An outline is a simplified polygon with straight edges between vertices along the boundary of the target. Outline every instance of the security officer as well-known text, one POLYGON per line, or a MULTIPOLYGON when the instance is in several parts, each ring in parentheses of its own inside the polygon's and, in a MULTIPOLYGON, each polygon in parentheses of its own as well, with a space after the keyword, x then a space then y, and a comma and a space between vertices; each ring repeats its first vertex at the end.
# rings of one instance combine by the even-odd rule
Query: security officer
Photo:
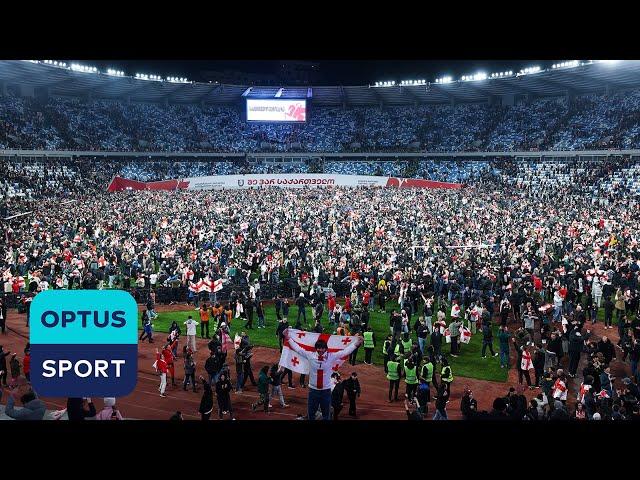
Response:
POLYGON ((376 342, 375 341, 375 336, 373 331, 371 327, 367 327, 367 330, 363 333, 364 340, 365 358, 364 362, 368 365, 372 365, 372 357, 373 351, 375 347, 376 342))
POLYGON ((388 335, 386 340, 384 341, 383 346, 383 356, 384 372, 386 373, 388 372, 387 368, 387 364, 389 360, 390 350, 392 343, 392 336, 388 335))
POLYGON ((409 399, 412 400, 417 391, 418 384, 417 371, 417 367, 413 361, 412 356, 410 358, 404 361, 404 366, 406 389, 406 393, 409 399))
POLYGON ((443 356, 441 363, 442 367, 440 375, 441 382, 446 386, 449 396, 450 394, 450 387, 453 380, 453 376, 452 371, 447 359, 443 356))
POLYGON ((427 357, 426 361, 423 364, 421 368, 419 378, 421 383, 426 384, 428 388, 426 394, 427 402, 430 402, 430 393, 431 385, 433 378, 434 366, 430 358, 427 357))
POLYGON ((411 352, 412 342, 409 337, 409 333, 404 333, 402 340, 398 343, 396 345, 394 353, 395 355, 408 354, 411 352))
POLYGON ((389 402, 396 401, 398 400, 398 392, 401 374, 402 369, 398 360, 398 357, 393 356, 391 360, 387 364, 387 378, 389 381, 389 402), (395 389, 394 399, 392 401, 392 391, 395 389))

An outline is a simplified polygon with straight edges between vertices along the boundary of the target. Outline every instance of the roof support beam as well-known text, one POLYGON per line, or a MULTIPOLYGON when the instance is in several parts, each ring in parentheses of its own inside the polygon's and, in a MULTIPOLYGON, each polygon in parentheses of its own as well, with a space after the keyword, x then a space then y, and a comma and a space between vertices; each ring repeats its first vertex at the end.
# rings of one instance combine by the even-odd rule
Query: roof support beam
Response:
POLYGON ((570 83, 539 77, 530 79, 536 82, 553 86, 559 89, 559 91, 563 93, 567 91, 571 93, 581 92, 585 90, 582 88, 577 88, 570 83))
POLYGON ((432 89, 436 88, 434 89, 443 93, 449 98, 451 105, 455 105, 455 103, 460 103, 460 98, 455 95, 449 91, 450 90, 442 85, 434 83, 430 85, 432 89))
POLYGON ((411 98, 414 104, 416 105, 420 103, 420 99, 411 89, 406 87, 400 86, 400 91, 402 94, 407 96, 411 98))
MULTIPOLYGON (((205 100, 213 93, 219 90, 222 91, 224 88, 222 84, 212 84, 211 88, 204 94, 193 100, 197 103, 204 103, 205 100)), ((250 87, 245 93, 246 95, 250 91, 250 87)))
POLYGON ((173 90, 173 91, 168 93, 163 99, 163 101, 168 102, 174 100, 178 94, 182 93, 190 87, 193 87, 193 84, 189 83, 188 83, 181 85, 173 90))

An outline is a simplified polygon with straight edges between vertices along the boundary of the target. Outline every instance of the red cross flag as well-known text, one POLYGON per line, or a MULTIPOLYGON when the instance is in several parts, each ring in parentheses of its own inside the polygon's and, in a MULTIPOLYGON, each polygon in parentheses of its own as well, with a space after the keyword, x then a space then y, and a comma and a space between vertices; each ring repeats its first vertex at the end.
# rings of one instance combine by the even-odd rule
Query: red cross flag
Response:
POLYGON ((471 338, 472 334, 471 334, 470 330, 465 327, 461 327, 460 330, 460 339, 461 343, 465 343, 466 344, 470 343, 471 338))
MULTIPOLYGON (((356 341, 355 337, 315 333, 289 328, 289 339, 284 341, 279 365, 298 373, 308 375, 310 371, 309 361, 290 348, 289 342, 295 342, 301 349, 311 352, 315 351, 315 344, 317 340, 321 339, 326 341, 328 346, 328 352, 333 353, 339 352, 352 345, 356 341)), ((348 359, 348 354, 342 357, 336 356, 333 364, 326 367, 332 371, 337 371, 342 364, 348 359)))
POLYGON ((208 279, 202 279, 196 283, 190 282, 189 289, 195 293, 206 292, 216 292, 222 290, 223 286, 223 282, 221 278, 213 282, 208 279))

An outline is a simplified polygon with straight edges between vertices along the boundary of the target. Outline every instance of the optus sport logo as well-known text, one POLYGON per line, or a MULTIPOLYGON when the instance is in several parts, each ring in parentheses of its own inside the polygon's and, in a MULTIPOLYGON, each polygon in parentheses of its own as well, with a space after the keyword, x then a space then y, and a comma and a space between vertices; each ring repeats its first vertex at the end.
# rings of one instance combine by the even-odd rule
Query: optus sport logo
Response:
POLYGON ((124 291, 69 290, 54 290, 41 292, 34 299, 30 310, 31 324, 30 332, 32 365, 31 380, 35 390, 41 396, 64 397, 80 397, 91 396, 114 397, 127 395, 135 388, 137 377, 137 306, 132 296, 124 291))

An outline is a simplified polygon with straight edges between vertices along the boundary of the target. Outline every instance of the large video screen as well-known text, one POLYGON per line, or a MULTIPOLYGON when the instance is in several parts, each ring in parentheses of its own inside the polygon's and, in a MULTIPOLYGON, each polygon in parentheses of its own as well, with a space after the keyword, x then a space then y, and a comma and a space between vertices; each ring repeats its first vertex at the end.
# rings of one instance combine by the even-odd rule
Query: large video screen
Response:
POLYGON ((266 122, 306 122, 306 100, 278 99, 246 99, 247 117, 247 121, 266 122))

